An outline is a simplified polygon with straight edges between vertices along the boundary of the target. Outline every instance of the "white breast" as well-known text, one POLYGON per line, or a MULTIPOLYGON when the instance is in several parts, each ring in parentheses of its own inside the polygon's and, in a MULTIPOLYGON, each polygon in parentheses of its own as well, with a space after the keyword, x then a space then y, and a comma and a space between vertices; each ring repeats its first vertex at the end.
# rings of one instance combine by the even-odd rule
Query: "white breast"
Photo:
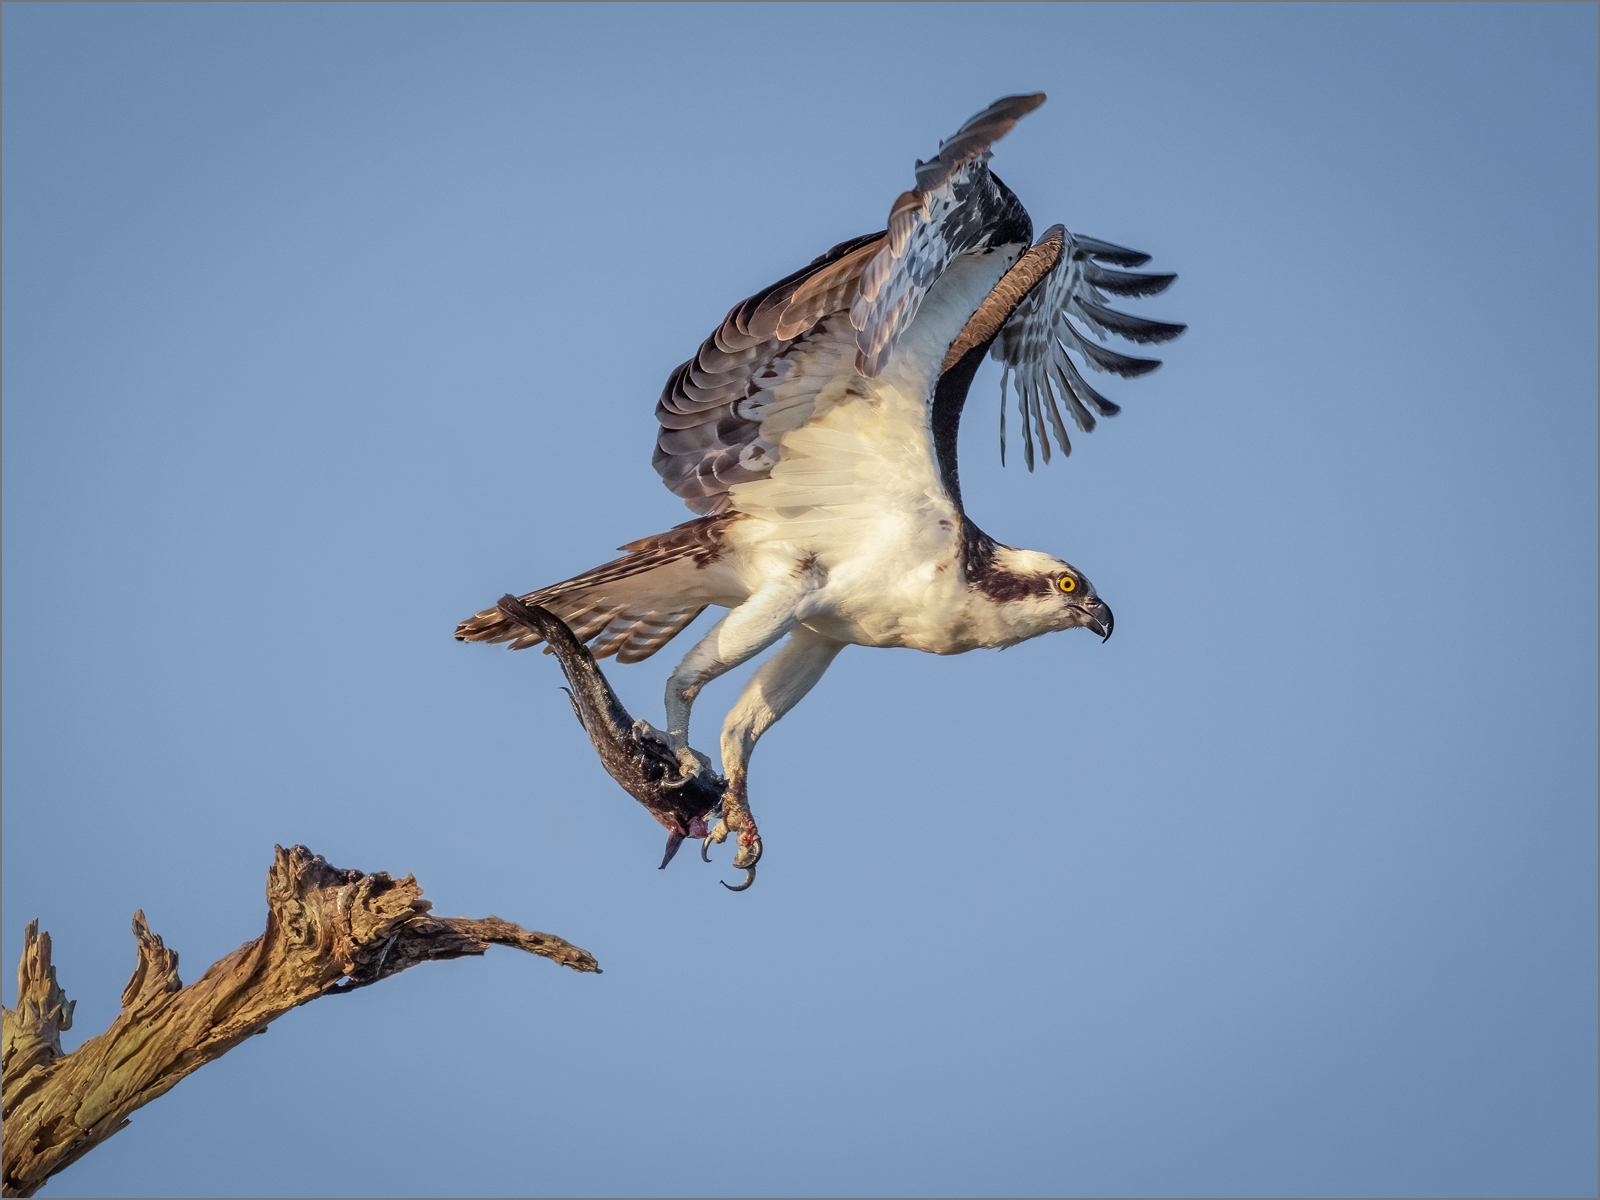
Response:
POLYGON ((844 312, 828 318, 794 353, 756 408, 763 443, 778 449, 778 462, 768 477, 732 488, 733 507, 753 517, 729 529, 751 587, 799 559, 814 556, 827 575, 804 622, 819 632, 859 644, 904 646, 948 654, 990 642, 981 630, 969 629, 971 598, 958 566, 959 514, 939 475, 929 422, 931 398, 944 355, 971 315, 1017 257, 999 251, 956 259, 935 284, 878 379, 865 379, 855 371, 855 336, 844 312))

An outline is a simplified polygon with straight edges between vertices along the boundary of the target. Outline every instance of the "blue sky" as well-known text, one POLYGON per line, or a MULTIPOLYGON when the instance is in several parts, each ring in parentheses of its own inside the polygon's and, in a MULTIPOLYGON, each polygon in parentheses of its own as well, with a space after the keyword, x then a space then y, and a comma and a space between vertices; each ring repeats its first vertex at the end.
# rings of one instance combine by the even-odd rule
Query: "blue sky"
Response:
MULTIPOLYGON (((261 929, 272 843, 305 843, 338 865, 416 874, 442 912, 504 916, 594 951, 606 974, 583 977, 508 951, 424 969, 293 1013, 147 1108, 45 1195, 689 1194, 1584 1195, 1596 1191, 1596 8, 1592 5, 984 6, 10 5, 3 10, 5 964, 39 915, 78 1015, 67 1048, 108 1025, 135 955, 126 920, 142 906, 190 978, 261 929), (693 855, 658 873, 661 830, 603 776, 567 709, 551 659, 452 642, 454 622, 499 597, 565 577, 689 516, 649 469, 658 389, 732 304, 846 237, 879 228, 917 158, 1000 94, 1050 93, 998 148, 994 165, 1036 220, 1144 249, 1180 282, 1138 311, 1191 324, 1156 376, 1107 389, 1125 410, 1043 471, 998 467, 992 368, 976 381, 961 439, 966 505, 986 531, 1078 564, 1117 613, 1111 643, 1078 632, 952 659, 852 648, 758 750, 751 788, 768 850, 756 888, 732 897, 693 855)), ((688 637, 612 681, 646 717, 688 637)), ((744 671, 701 698, 695 742, 707 748, 744 671)))

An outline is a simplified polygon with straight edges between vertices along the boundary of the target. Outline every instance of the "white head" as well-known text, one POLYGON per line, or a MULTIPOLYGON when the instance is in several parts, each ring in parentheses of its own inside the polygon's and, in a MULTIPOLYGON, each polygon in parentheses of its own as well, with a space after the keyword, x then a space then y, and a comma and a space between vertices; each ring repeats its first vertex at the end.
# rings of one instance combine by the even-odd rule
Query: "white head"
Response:
POLYGON ((1086 627, 1108 640, 1114 625, 1112 611, 1098 596, 1087 578, 1069 563, 1048 554, 990 543, 989 553, 968 554, 966 567, 969 585, 1000 610, 997 614, 1010 633, 1007 644, 1058 630, 1086 627))

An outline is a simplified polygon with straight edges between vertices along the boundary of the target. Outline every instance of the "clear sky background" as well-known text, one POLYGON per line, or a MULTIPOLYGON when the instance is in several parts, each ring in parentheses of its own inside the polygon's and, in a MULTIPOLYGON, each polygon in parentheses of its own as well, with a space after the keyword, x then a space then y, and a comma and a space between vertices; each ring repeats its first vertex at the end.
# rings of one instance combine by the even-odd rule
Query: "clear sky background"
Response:
MULTIPOLYGON (((26 920, 40 916, 77 1015, 67 1048, 107 1027, 135 957, 127 919, 142 906, 190 979, 261 930, 272 843, 305 843, 340 866, 415 874, 443 913, 498 914, 594 951, 602 977, 499 949, 305 1007, 186 1081, 47 1189, 45 1195, 697 1194, 1582 1195, 1596 1191, 1596 8, 1592 6, 670 6, 6 5, 4 9, 4 999, 26 920), (1155 377, 1105 387, 1126 410, 1040 473, 997 465, 993 368, 976 381, 961 444, 968 510, 1001 541, 1053 551, 1084 569, 1118 616, 1111 643, 1077 632, 957 658, 851 648, 756 753, 751 791, 768 849, 753 890, 727 894, 729 849, 657 872, 663 832, 601 772, 545 657, 453 642, 453 624, 501 595, 559 580, 689 516, 649 467, 659 387, 733 304, 846 237, 880 228, 917 159, 1000 94, 1048 91, 994 160, 1036 220, 1147 250, 1181 281, 1137 312, 1191 323, 1155 377)), ((691 637, 611 677, 634 713, 659 719, 661 686, 691 637)), ((744 671, 701 698, 694 741, 709 751, 744 671)))

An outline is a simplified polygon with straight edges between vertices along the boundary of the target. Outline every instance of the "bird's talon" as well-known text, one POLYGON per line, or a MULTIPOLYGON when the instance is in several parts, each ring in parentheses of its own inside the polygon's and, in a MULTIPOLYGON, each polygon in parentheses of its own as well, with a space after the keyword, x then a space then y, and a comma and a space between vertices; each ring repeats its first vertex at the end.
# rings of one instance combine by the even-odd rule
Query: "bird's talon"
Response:
POLYGON ((754 865, 750 865, 746 867, 746 877, 744 881, 737 885, 731 885, 724 881, 720 881, 724 887, 733 892, 740 892, 747 889, 753 884, 756 874, 756 869, 754 865))
POLYGON ((747 844, 741 839, 740 848, 733 861, 733 865, 737 868, 745 868, 752 871, 761 858, 763 848, 759 837, 754 837, 747 844))
POLYGON ((671 749, 671 741, 667 734, 651 725, 648 721, 641 719, 633 721, 632 732, 637 738, 649 740, 671 749))
POLYGON ((678 764, 678 775, 662 778, 660 786, 669 789, 677 789, 698 778, 702 773, 710 768, 710 759, 687 745, 673 745, 672 735, 662 735, 658 731, 650 730, 665 744, 674 751, 678 764))
POLYGON ((701 844, 701 855, 703 862, 711 863, 708 853, 711 844, 721 844, 726 838, 730 832, 726 821, 719 816, 715 824, 711 826, 701 844))

